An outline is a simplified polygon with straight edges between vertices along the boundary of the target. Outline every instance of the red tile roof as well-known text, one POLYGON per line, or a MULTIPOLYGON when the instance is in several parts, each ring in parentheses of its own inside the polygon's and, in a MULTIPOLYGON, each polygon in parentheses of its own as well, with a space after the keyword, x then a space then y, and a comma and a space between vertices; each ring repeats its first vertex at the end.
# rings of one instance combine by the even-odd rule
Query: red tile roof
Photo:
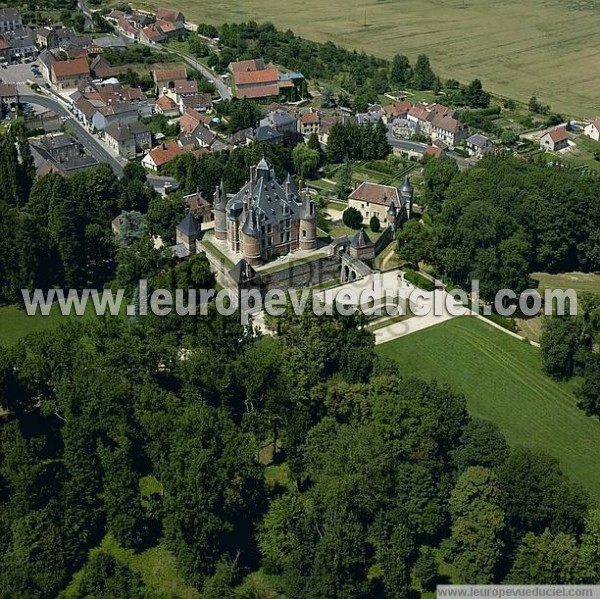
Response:
POLYGON ((157 167, 162 166, 176 157, 184 153, 184 150, 180 147, 176 141, 172 141, 172 142, 155 147, 149 152, 149 156, 157 167))
POLYGON ((397 187, 384 185, 368 182, 363 182, 350 194, 349 199, 377 204, 387 206, 393 201, 397 206, 401 204, 401 200, 397 187))
POLYGON ((551 139, 554 143, 558 143, 567 139, 568 139, 568 135, 565 127, 558 127, 545 134, 547 135, 549 134, 551 139))
POLYGON ((69 61, 58 61, 53 63, 52 67, 54 74, 57 78, 89 75, 90 72, 88 62, 84 57, 69 61))
POLYGON ((202 114, 191 108, 186 110, 182 117, 179 120, 181 131, 184 135, 188 136, 201 124, 209 125, 211 118, 202 114))
POLYGON ((156 104, 160 109, 164 111, 173 110, 177 109, 177 105, 170 97, 166 95, 162 95, 157 100, 156 104))
POLYGON ((276 83, 271 85, 258 86, 240 89, 236 89, 236 96, 239 98, 246 98, 250 99, 271 97, 279 95, 279 85, 276 83))
POLYGON ((402 100, 404 101, 395 102, 383 108, 385 114, 390 117, 395 117, 403 115, 406 115, 413 105, 407 100, 402 100))
POLYGON ((229 64, 230 70, 234 73, 242 72, 255 71, 260 70, 265 68, 263 59, 253 59, 249 60, 245 60, 241 61, 233 62, 229 64))
POLYGON ((445 116, 436 115, 432 122, 432 126, 448 132, 455 133, 459 131, 464 128, 463 123, 451 117, 445 116))
POLYGON ((320 122, 320 118, 318 113, 316 112, 307 112, 302 115, 300 121, 301 119, 302 124, 317 124, 320 122))
POLYGON ((234 72, 234 78, 236 86, 242 85, 265 84, 279 82, 279 71, 275 68, 267 68, 260 70, 254 71, 234 72))
POLYGON ((444 151, 439 147, 431 145, 427 147, 424 154, 427 156, 432 156, 437 158, 441 156, 442 155, 444 151))
POLYGON ((187 69, 183 66, 170 69, 160 69, 153 72, 154 81, 158 82, 183 80, 187 79, 187 69))

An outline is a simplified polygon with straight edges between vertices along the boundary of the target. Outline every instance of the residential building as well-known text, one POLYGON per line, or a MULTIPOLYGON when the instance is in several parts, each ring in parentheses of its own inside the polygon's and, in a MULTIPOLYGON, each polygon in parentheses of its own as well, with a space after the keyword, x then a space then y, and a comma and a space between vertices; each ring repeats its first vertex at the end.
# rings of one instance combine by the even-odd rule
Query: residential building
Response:
POLYGON ((444 115, 436 114, 430 124, 430 133, 432 140, 440 139, 450 146, 455 146, 456 144, 467 136, 468 130, 467 126, 456 119, 452 117, 444 115))
POLYGON ((153 71, 153 78, 155 85, 155 89, 157 93, 161 93, 175 89, 176 82, 188 79, 187 78, 187 70, 185 66, 179 66, 168 69, 159 69, 153 71))
POLYGON ((185 26, 185 18, 184 14, 179 11, 175 10, 160 8, 156 13, 156 20, 180 24, 181 26, 185 26))
POLYGON ((280 73, 278 69, 272 65, 266 66, 261 58, 230 63, 229 68, 233 76, 237 97, 251 99, 265 102, 283 96, 296 100, 304 78, 301 73, 280 73))
POLYGON ((85 153, 83 146, 76 140, 70 136, 63 133, 49 135, 38 138, 30 138, 29 142, 37 176, 41 177, 51 173, 58 173, 64 176, 70 176, 76 172, 97 166, 98 162, 95 158, 85 153))
POLYGON ((0 60, 3 62, 10 62, 10 52, 11 48, 10 44, 7 40, 0 36, 0 60))
POLYGON ((274 171, 263 158, 257 165, 251 167, 249 180, 229 201, 222 187, 217 188, 214 198, 215 232, 216 239, 226 241, 231 251, 241 255, 251 266, 267 261, 278 255, 292 252, 298 249, 313 250, 317 248, 317 229, 315 204, 308 194, 301 196, 290 175, 283 183, 277 181, 274 171))
POLYGON ((35 42, 35 36, 30 28, 20 28, 22 29, 11 30, 4 33, 3 37, 10 46, 8 53, 10 62, 18 62, 25 58, 33 58, 37 57, 39 51, 35 42))
POLYGON ((383 110, 384 114, 383 119, 386 124, 391 124, 394 120, 399 119, 406 119, 409 111, 412 107, 412 104, 406 100, 401 100, 403 101, 398 101, 384 107, 383 110))
POLYGON ((213 102, 211 94, 202 94, 191 95, 179 96, 178 103, 181 114, 185 113, 187 109, 192 109, 198 112, 202 112, 203 113, 212 110, 213 102))
POLYGON ((136 122, 128 125, 121 125, 118 121, 107 127, 104 132, 104 138, 110 148, 120 155, 126 158, 134 158, 139 154, 152 148, 152 136, 150 131, 147 126, 140 122, 136 122))
POLYGON ((228 65, 228 70, 233 74, 240 72, 248 72, 257 71, 265 69, 265 64, 263 58, 253 59, 233 62, 228 65))
POLYGON ((50 67, 50 71, 51 83, 59 90, 76 88, 81 84, 90 80, 90 71, 87 59, 83 58, 67 61, 53 61, 50 67))
POLYGON ((41 48, 52 49, 56 49, 77 38, 78 36, 73 29, 65 27, 59 24, 39 28, 35 33, 36 44, 41 48))
POLYGON ((179 116, 179 109, 177 104, 170 96, 166 95, 161 95, 156 102, 156 110, 158 113, 170 118, 179 116))
POLYGON ((466 149, 470 156, 475 156, 480 158, 487 154, 491 153, 495 151, 495 147, 491 140, 482 134, 476 133, 466 139, 466 149))
POLYGON ((435 117, 435 113, 428 111, 426 106, 422 104, 414 104, 409 110, 407 114, 407 120, 414 123, 416 132, 421 133, 425 135, 429 135, 431 131, 431 123, 435 117))
POLYGON ((365 225, 369 224, 372 217, 377 216, 383 228, 389 225, 396 225, 399 219, 404 220, 410 217, 412 209, 414 190, 407 175, 401 187, 390 186, 367 182, 361 183, 350 195, 348 201, 349 207, 353 207, 361 213, 365 225))
POLYGON ((299 128, 300 132, 303 136, 308 137, 314 133, 318 134, 320 125, 320 116, 318 112, 310 110, 312 111, 305 113, 301 115, 299 123, 299 128))
POLYGON ((160 168, 172 160, 176 157, 185 153, 185 150, 175 141, 171 142, 162 144, 149 151, 142 160, 142 163, 144 167, 153 172, 158 172, 160 168))
POLYGON ((200 223, 213 221, 214 217, 212 209, 212 205, 202 194, 198 189, 195 193, 183 196, 183 199, 186 204, 186 209, 198 219, 200 223))
POLYGON ((259 123, 260 126, 267 126, 272 128, 279 133, 292 132, 296 132, 298 127, 298 122, 295 116, 284 110, 279 109, 268 113, 259 123))
POLYGON ((207 127, 210 126, 211 118, 190 108, 185 111, 179 120, 181 134, 184 136, 190 136, 199 126, 203 125, 207 127))
POLYGON ((568 140, 568 136, 565 126, 561 127, 557 127, 545 133, 540 139, 540 148, 546 151, 551 151, 556 152, 566 148, 569 146, 568 140))
POLYGON ((23 28, 23 22, 22 17, 18 11, 12 8, 2 8, 0 11, 0 33, 15 31, 23 28))
POLYGON ((18 100, 18 92, 16 84, 0 83, 0 101, 4 102, 8 106, 17 104, 18 100))
POLYGON ((595 118, 592 122, 588 123, 584 128, 584 134, 589 137, 595 141, 600 142, 600 116, 595 118))
POLYGON ((229 140, 229 144, 234 147, 251 144, 255 138, 254 130, 252 127, 248 127, 237 132, 230 136, 229 140))
POLYGON ((277 131, 270 126, 259 126, 255 133, 255 141, 260 142, 264 142, 276 145, 283 141, 283 134, 277 131))

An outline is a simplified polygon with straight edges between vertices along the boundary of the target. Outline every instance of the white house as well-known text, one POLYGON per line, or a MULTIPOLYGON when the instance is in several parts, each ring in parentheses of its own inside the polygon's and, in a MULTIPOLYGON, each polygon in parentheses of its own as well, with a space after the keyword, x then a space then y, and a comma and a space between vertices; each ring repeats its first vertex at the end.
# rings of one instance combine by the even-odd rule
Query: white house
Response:
POLYGON ((592 139, 597 142, 600 141, 600 116, 597 116, 593 121, 585 126, 584 130, 584 134, 592 139))

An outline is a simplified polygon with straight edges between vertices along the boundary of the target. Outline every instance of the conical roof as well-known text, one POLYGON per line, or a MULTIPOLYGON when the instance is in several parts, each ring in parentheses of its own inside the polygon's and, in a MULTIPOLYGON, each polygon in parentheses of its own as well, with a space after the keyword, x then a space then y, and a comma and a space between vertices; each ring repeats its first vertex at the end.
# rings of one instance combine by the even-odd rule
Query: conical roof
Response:
POLYGON ((404 191, 411 192, 413 191, 413 187, 407 174, 404 177, 403 184, 400 191, 404 191))
POLYGON ((368 247, 373 245, 373 243, 368 236, 364 229, 362 229, 356 233, 351 242, 351 247, 357 249, 368 247))
POLYGON ((245 222, 242 228, 242 232, 246 235, 252 237, 259 237, 259 230, 254 208, 250 208, 247 213, 245 222))

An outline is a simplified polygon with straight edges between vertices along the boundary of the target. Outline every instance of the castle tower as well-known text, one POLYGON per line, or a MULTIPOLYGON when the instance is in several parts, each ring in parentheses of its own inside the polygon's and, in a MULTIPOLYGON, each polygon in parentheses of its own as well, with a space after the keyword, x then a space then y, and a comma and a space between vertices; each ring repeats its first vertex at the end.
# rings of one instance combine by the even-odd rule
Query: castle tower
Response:
POLYGON ((414 189, 409 179, 408 175, 405 175, 402 187, 400 189, 400 195, 403 202, 406 213, 407 218, 410 218, 412 214, 412 207, 413 203, 414 189))
POLYGON ((182 221, 176 227, 176 244, 182 244, 190 255, 196 253, 196 241, 200 238, 201 234, 200 226, 197 218, 190 212, 188 212, 182 221))
POLYGON ((257 219, 255 209, 251 207, 247 210, 245 222, 241 230, 241 250, 245 259, 249 265, 253 266, 260 263, 261 259, 261 251, 260 230, 257 219))
POLYGON ((307 191, 304 195, 299 226, 299 235, 300 249, 305 250, 314 250, 317 246, 317 222, 315 205, 307 191))
POLYGON ((397 219, 398 213, 394 202, 392 201, 387 211, 387 219, 388 225, 392 227, 394 232, 396 232, 397 226, 397 219))
POLYGON ((215 218, 215 238, 219 240, 227 240, 227 228, 226 207, 227 199, 224 190, 223 181, 221 185, 216 187, 214 198, 213 207, 215 218))

